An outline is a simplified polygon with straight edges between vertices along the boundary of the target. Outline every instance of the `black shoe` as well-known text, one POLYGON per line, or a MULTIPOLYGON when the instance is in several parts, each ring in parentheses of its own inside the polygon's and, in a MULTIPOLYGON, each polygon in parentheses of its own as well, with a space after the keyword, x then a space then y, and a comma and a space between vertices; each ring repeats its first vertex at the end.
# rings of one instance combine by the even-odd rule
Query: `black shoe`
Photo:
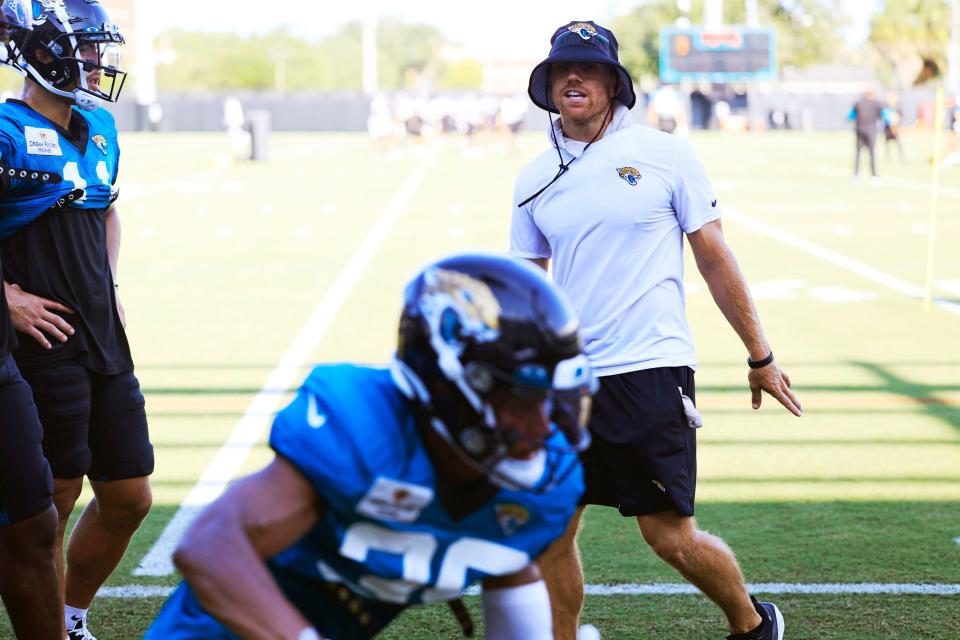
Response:
POLYGON ((757 612, 762 618, 761 624, 757 628, 744 633, 727 635, 727 640, 783 640, 784 624, 782 614, 775 604, 768 602, 759 602, 751 595, 751 600, 757 612))

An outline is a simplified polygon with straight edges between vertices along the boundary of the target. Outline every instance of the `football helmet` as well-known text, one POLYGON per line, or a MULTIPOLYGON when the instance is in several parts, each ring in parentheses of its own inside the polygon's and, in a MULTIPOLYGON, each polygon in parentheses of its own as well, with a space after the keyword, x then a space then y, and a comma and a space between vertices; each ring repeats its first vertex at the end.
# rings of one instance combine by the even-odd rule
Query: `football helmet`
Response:
POLYGON ((568 453, 585 449, 590 442, 586 427, 591 397, 598 385, 581 347, 577 319, 563 294, 548 281, 541 269, 526 261, 490 254, 461 254, 442 259, 419 271, 406 288, 400 326, 396 365, 434 430, 441 435, 464 461, 504 488, 543 492, 551 488, 576 467, 577 458, 568 453), (509 458, 508 450, 519 434, 498 424, 490 399, 497 387, 520 397, 545 399, 552 430, 541 448, 529 461, 509 458))
POLYGON ((33 29, 23 56, 25 67, 31 78, 52 93, 71 99, 82 109, 90 111, 98 107, 101 101, 117 102, 127 74, 120 70, 120 46, 124 43, 124 39, 98 0, 33 0, 33 29))
POLYGON ((31 21, 31 8, 28 0, 0 0, 0 53, 0 63, 14 68, 23 73, 20 57, 30 33, 31 21))

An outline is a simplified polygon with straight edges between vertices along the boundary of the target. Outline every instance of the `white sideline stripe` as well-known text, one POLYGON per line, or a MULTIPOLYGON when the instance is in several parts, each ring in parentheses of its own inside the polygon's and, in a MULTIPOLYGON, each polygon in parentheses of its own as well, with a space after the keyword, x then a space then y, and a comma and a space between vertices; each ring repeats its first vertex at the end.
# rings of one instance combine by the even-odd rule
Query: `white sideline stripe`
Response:
MULTIPOLYGON (((876 583, 753 583, 746 585, 749 592, 755 594, 781 595, 794 594, 834 595, 844 594, 857 595, 960 595, 960 584, 876 583)), ((585 585, 585 595, 597 596, 635 595, 688 595, 701 593, 694 586, 684 583, 608 584, 585 585)), ((102 587, 98 593, 98 597, 131 599, 135 598, 166 597, 172 592, 173 587, 128 585, 115 587, 102 587)), ((473 586, 466 590, 465 595, 478 595, 480 591, 479 587, 473 586)))
MULTIPOLYGON (((896 595, 960 595, 960 584, 885 583, 747 583, 747 590, 753 594, 783 595, 788 594, 811 594, 834 595, 842 594, 865 595, 879 594, 896 595)), ((586 595, 597 596, 636 595, 680 595, 701 594, 698 589, 688 583, 646 583, 644 584, 622 584, 614 585, 600 584, 586 585, 584 591, 586 595)), ((477 595, 481 592, 478 586, 472 586, 464 594, 469 595, 477 595)))
POLYGON ((277 389, 289 389, 296 383, 300 371, 318 344, 369 263, 373 259, 393 225, 408 203, 425 175, 429 160, 412 171, 341 272, 248 407, 245 413, 185 499, 158 539, 132 574, 138 576, 164 576, 173 573, 172 553, 190 524, 203 508, 219 497, 244 463, 252 447, 258 443, 285 394, 277 393, 277 389))
MULTIPOLYGON (((877 186, 881 187, 886 186, 927 193, 931 193, 931 184, 926 182, 912 180, 886 175, 881 175, 878 179, 877 186)), ((815 172, 818 175, 833 177, 845 177, 852 180, 852 175, 838 168, 830 167, 818 167, 815 172)), ((940 186, 939 191, 941 196, 960 198, 960 189, 950 187, 940 186)))
MULTIPOLYGON (((885 273, 864 263, 796 236, 784 230, 745 215, 735 210, 724 208, 722 217, 744 225, 756 232, 805 252, 909 297, 921 300, 925 294, 923 288, 885 273)), ((949 312, 960 315, 960 304, 940 298, 933 298, 933 304, 949 312)))

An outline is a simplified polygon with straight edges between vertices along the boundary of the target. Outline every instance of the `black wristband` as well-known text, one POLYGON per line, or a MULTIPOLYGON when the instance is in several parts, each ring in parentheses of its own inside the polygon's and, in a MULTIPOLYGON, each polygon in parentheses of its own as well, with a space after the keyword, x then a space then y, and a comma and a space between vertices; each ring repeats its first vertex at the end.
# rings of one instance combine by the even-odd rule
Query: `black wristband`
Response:
POLYGON ((774 359, 772 350, 766 357, 760 360, 754 361, 748 357, 747 362, 748 366, 752 369, 758 369, 766 366, 772 363, 774 359))

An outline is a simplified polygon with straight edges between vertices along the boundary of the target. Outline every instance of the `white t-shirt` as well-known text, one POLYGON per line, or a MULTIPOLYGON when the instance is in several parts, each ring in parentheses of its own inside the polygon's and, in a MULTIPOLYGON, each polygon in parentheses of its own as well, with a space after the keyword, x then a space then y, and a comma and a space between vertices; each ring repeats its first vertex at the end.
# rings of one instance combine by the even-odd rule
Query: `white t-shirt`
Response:
POLYGON ((559 121, 553 127, 565 162, 576 156, 568 171, 534 200, 519 209, 517 205, 550 181, 558 171, 557 148, 549 149, 525 166, 516 181, 511 229, 511 254, 520 258, 551 258, 554 282, 568 295, 579 317, 586 352, 600 376, 651 368, 696 365, 694 346, 685 314, 683 279, 683 233, 691 233, 721 216, 705 171, 687 140, 632 123, 629 111, 619 103, 605 135, 584 151, 585 143, 563 139, 559 121))

